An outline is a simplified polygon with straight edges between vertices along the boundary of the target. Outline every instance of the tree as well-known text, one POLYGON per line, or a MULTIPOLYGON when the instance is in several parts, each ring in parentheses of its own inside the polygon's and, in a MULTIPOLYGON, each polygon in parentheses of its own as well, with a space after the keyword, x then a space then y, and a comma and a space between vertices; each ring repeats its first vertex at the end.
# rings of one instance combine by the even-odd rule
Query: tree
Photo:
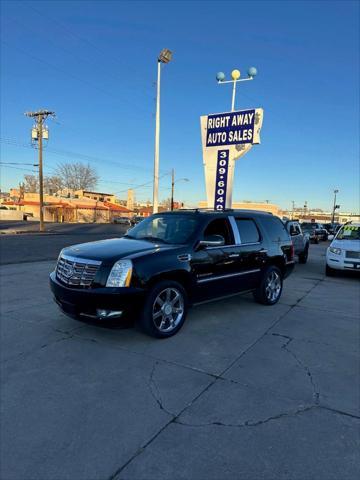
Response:
POLYGON ((63 189, 64 185, 63 179, 57 175, 53 175, 53 176, 44 178, 44 192, 47 194, 52 195, 63 189))
POLYGON ((39 191, 39 180, 37 176, 33 175, 24 175, 24 191, 27 192, 35 193, 39 191))
MULTIPOLYGON (((46 176, 43 181, 44 187, 44 194, 53 194, 57 192, 63 188, 63 180, 59 176, 53 175, 55 176, 46 176)), ((24 191, 31 193, 39 193, 39 178, 35 175, 24 175, 24 191)))
POLYGON ((87 190, 94 189, 99 179, 99 177, 95 169, 88 164, 86 165, 79 162, 74 163, 66 163, 59 165, 55 175, 60 178, 62 182, 63 187, 74 190, 87 190))

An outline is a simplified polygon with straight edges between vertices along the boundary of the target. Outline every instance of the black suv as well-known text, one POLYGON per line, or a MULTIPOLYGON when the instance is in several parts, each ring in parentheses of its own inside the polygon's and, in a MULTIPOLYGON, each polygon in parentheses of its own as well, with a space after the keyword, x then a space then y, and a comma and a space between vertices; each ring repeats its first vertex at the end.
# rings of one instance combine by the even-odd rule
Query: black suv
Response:
POLYGON ((294 267, 294 249, 287 230, 279 218, 267 213, 241 210, 226 210, 222 212, 199 210, 160 213, 149 217, 127 232, 123 238, 86 243, 64 248, 60 253, 55 271, 50 274, 50 285, 56 301, 65 314, 77 318, 90 318, 100 320, 119 318, 134 313, 141 328, 150 335, 162 338, 171 336, 178 332, 184 323, 189 305, 199 302, 246 291, 253 291, 256 300, 262 304, 273 305, 279 300, 282 290, 283 280, 294 267))

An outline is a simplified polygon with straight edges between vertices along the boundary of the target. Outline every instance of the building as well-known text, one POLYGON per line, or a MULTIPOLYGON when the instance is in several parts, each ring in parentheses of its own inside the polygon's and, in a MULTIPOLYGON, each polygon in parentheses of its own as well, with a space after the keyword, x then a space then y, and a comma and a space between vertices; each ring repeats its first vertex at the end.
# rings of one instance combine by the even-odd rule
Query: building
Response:
MULTIPOLYGON (((113 221, 115 217, 122 216, 131 218, 135 213, 122 206, 106 200, 107 195, 115 200, 115 196, 110 194, 104 194, 104 202, 87 196, 80 196, 82 191, 79 191, 76 197, 44 195, 44 220, 50 222, 100 223, 109 223, 113 221)), ((3 202, 3 204, 24 213, 28 216, 38 219, 40 215, 39 193, 25 193, 21 199, 3 202)), ((97 197, 96 192, 85 192, 97 197)))
POLYGON ((74 192, 75 196, 75 198, 81 198, 83 197, 88 198, 97 201, 115 203, 116 199, 115 195, 113 194, 97 192, 81 190, 79 190, 74 192))
POLYGON ((129 189, 127 193, 127 200, 126 207, 130 210, 134 210, 135 202, 135 194, 133 189, 129 189))
MULTIPOLYGON (((254 202, 250 201, 236 202, 236 201, 232 203, 232 208, 235 209, 256 210, 260 211, 269 212, 277 216, 281 217, 282 211, 278 205, 266 202, 254 202)), ((199 202, 199 208, 208 208, 206 200, 199 202)))
MULTIPOLYGON (((282 210, 282 217, 289 219, 296 219, 302 222, 310 222, 323 223, 323 224, 332 222, 332 211, 324 211, 320 209, 294 209, 294 211, 286 210, 282 210)), ((334 217, 334 221, 342 224, 351 221, 356 222, 360 222, 360 214, 352 212, 342 212, 336 211, 334 217)))

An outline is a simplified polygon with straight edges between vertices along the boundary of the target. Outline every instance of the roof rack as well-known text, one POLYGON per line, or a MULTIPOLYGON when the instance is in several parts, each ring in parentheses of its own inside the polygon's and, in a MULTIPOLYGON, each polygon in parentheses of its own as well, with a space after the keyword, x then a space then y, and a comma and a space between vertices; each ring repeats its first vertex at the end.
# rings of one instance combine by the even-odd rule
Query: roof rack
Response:
POLYGON ((239 209, 227 208, 220 210, 216 210, 213 208, 207 208, 203 207, 205 208, 189 208, 185 209, 183 208, 176 211, 189 211, 198 213, 203 211, 208 212, 218 213, 229 212, 250 212, 266 214, 273 215, 272 212, 265 211, 261 210, 249 209, 239 209))

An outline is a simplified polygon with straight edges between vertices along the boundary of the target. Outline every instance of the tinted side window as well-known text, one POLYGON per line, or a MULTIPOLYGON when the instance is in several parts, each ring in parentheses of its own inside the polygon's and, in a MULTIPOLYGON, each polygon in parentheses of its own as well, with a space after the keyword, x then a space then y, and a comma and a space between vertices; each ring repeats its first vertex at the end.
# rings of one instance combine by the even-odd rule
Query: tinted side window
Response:
POLYGON ((231 232, 229 224, 227 219, 223 218, 219 218, 210 222, 207 226, 204 233, 204 237, 211 235, 221 235, 224 239, 226 245, 230 245, 234 244, 233 236, 231 232))
POLYGON ((275 216, 270 215, 261 217, 261 222, 266 230, 269 236, 271 241, 277 242, 282 241, 289 241, 289 235, 284 225, 279 218, 275 216))
POLYGON ((255 243, 260 241, 260 235, 257 227, 254 221, 250 219, 243 219, 237 218, 236 221, 237 227, 239 231, 240 236, 241 244, 248 243, 255 243))

